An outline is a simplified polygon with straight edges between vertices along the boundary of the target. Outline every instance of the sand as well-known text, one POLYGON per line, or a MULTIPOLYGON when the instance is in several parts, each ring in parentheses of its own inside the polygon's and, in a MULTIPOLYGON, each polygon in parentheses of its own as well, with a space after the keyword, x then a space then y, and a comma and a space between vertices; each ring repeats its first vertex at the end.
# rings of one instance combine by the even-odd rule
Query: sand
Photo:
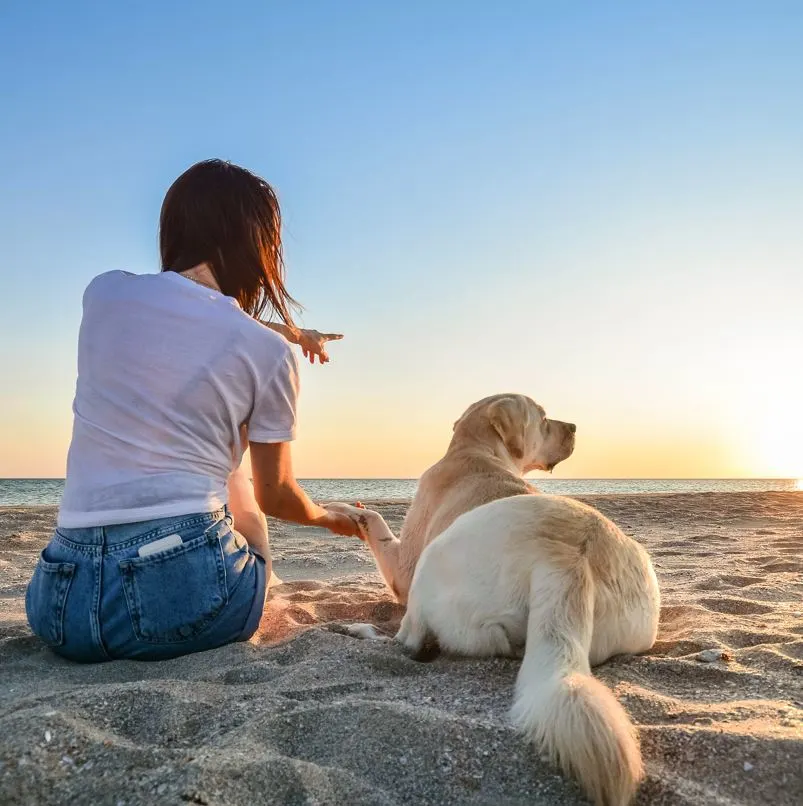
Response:
MULTIPOLYGON (((0 509, 0 804, 476 804, 547 804, 557 806, 586 803, 578 791, 510 729, 507 717, 518 662, 506 659, 479 661, 442 657, 430 664, 412 662, 392 643, 362 641, 343 634, 341 625, 364 620, 392 633, 402 613, 378 579, 369 552, 358 542, 275 523, 272 535, 277 571, 286 582, 276 589, 255 642, 153 664, 123 661, 83 667, 59 659, 30 635, 24 619, 24 587, 54 524, 53 508, 0 509)), ((586 498, 651 551, 664 597, 658 643, 647 656, 615 658, 595 671, 611 687, 639 728, 647 773, 638 804, 803 804, 803 493, 733 494, 603 496, 586 498)), ((381 501, 376 506, 397 530, 406 506, 381 501)))

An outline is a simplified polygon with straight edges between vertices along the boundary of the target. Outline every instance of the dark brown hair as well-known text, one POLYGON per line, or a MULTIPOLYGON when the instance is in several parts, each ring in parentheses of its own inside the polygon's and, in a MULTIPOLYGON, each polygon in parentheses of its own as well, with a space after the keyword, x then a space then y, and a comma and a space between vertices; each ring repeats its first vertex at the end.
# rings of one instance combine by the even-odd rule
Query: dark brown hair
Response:
POLYGON ((177 178, 168 190, 161 208, 159 237, 162 271, 183 272, 201 263, 209 265, 222 292, 236 299, 244 311, 258 319, 267 307, 288 326, 294 327, 290 309, 300 307, 285 287, 281 235, 281 216, 277 195, 267 182, 246 169, 218 159, 196 163, 177 178))

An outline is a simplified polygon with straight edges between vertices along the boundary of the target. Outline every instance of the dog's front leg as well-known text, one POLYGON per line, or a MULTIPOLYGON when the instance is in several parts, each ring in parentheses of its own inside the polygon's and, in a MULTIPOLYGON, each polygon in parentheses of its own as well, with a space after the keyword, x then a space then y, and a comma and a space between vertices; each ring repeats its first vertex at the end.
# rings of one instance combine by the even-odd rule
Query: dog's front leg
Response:
POLYGON ((392 532, 382 516, 378 512, 341 503, 325 504, 325 508, 348 515, 358 524, 362 537, 371 550, 383 579, 399 601, 405 604, 409 585, 401 585, 400 562, 400 542, 392 532))

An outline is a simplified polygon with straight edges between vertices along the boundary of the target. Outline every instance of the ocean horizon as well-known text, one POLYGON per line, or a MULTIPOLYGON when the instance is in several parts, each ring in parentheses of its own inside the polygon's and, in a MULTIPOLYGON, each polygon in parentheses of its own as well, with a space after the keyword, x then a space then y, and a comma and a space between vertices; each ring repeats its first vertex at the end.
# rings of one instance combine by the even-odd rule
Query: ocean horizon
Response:
MULTIPOLYGON (((770 479, 752 478, 677 479, 669 478, 629 478, 566 479, 550 477, 531 477, 530 482, 545 493, 561 495, 595 495, 628 494, 799 491, 803 488, 801 480, 793 478, 770 479)), ((410 501, 414 495, 418 479, 406 478, 309 478, 298 480, 311 498, 321 501, 388 500, 410 501)), ((0 478, 0 506, 47 506, 60 504, 65 478, 0 478)))

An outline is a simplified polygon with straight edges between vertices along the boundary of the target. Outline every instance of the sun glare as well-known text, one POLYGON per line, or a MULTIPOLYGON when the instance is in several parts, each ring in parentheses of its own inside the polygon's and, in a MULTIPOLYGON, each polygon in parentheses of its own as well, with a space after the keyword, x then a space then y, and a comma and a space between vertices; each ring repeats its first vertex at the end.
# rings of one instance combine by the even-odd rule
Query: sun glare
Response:
POLYGON ((803 439, 800 434, 790 433, 790 429, 775 421, 766 421, 758 431, 752 452, 757 460, 757 466, 755 475, 759 476, 796 479, 796 485, 803 490, 803 479, 801 475, 801 466, 803 462, 803 439))
POLYGON ((785 390, 787 394, 776 393, 771 400, 755 405, 755 414, 745 432, 751 443, 751 449, 756 465, 754 473, 759 476, 797 479, 799 489, 803 483, 803 419, 798 401, 803 400, 803 384, 798 384, 797 388, 785 390))

